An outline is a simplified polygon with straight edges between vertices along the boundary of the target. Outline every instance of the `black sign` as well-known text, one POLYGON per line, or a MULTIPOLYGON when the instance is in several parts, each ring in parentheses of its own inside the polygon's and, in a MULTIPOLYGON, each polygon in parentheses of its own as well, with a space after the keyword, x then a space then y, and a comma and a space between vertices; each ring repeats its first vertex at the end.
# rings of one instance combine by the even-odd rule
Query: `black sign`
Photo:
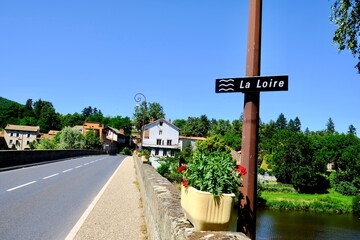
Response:
POLYGON ((288 75, 283 76, 264 76, 254 77, 232 78, 228 78, 216 79, 216 93, 237 92, 248 92, 271 91, 288 91, 288 75))

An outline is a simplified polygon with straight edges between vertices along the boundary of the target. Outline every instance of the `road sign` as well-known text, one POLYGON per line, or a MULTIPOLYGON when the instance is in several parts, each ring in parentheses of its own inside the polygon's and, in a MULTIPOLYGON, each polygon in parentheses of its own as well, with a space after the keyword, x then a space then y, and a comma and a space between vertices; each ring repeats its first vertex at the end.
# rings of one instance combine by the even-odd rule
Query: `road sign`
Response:
POLYGON ((283 75, 281 76, 262 76, 254 77, 232 78, 228 78, 216 79, 216 84, 215 88, 216 93, 240 92, 249 92, 272 91, 288 91, 288 75, 283 75))

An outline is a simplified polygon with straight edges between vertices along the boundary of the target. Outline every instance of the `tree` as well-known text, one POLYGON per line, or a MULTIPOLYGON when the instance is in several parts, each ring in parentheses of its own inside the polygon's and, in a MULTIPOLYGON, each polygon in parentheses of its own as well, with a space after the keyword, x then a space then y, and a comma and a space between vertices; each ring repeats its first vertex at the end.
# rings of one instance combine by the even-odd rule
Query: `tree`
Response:
POLYGON ((300 192, 308 193, 325 192, 328 186, 325 179, 322 175, 325 171, 326 164, 322 161, 317 161, 314 158, 314 149, 312 146, 312 142, 310 138, 301 132, 297 133, 285 129, 277 132, 274 136, 276 144, 274 148, 272 159, 270 165, 274 174, 279 182, 293 184, 295 189, 300 192))
POLYGON ((111 118, 109 125, 110 126, 116 129, 123 129, 124 131, 124 135, 129 136, 131 135, 132 125, 131 119, 128 117, 114 116, 116 117, 111 118))
POLYGON ((223 119, 218 120, 212 119, 210 123, 210 135, 225 135, 225 134, 231 127, 230 121, 228 120, 221 120, 223 119))
POLYGON ((329 118, 327 123, 326 126, 327 127, 326 132, 329 134, 334 134, 335 132, 335 125, 332 119, 330 118, 329 118))
POLYGON ((288 129, 291 131, 296 132, 300 132, 301 130, 301 123, 299 118, 297 117, 293 120, 291 119, 288 124, 288 129))
POLYGON ((281 113, 276 121, 276 126, 278 130, 282 130, 286 128, 287 126, 287 121, 283 113, 281 113))
POLYGON ((199 117, 188 117, 187 121, 182 130, 182 134, 186 136, 190 136, 205 137, 207 136, 210 128, 210 122, 207 117, 206 115, 202 115, 199 117))
MULTIPOLYGON (((41 150, 57 149, 58 147, 58 146, 55 141, 56 140, 52 139, 45 138, 43 139, 37 144, 35 143, 35 148, 41 150)), ((33 141, 35 142, 37 141, 33 141)))
POLYGON ((33 104, 33 103, 32 99, 28 99, 26 102, 26 103, 24 107, 24 117, 34 117, 33 104))
POLYGON ((186 120, 184 119, 177 119, 173 121, 173 124, 180 129, 180 134, 184 134, 183 133, 182 129, 183 130, 186 123, 186 120))
POLYGON ((88 107, 83 109, 82 114, 84 119, 87 119, 89 116, 93 114, 93 110, 91 106, 88 107))
POLYGON ((134 117, 134 124, 135 128, 139 131, 141 131, 142 127, 149 122, 149 116, 147 108, 147 102, 144 101, 139 104, 141 105, 136 105, 135 110, 133 115, 134 117))
POLYGON ((60 137, 60 149, 82 149, 83 147, 83 136, 81 132, 76 129, 70 127, 66 127, 62 129, 60 137))
POLYGON ((347 133, 350 134, 356 135, 356 127, 355 129, 354 125, 351 124, 349 127, 349 129, 347 133))
POLYGON ((91 131, 87 131, 84 137, 84 147, 85 149, 100 150, 102 146, 102 144, 99 137, 96 133, 95 131, 89 130, 91 131))
POLYGON ((61 127, 60 114, 56 113, 54 108, 51 102, 45 101, 44 101, 40 99, 34 103, 34 109, 35 117, 38 121, 38 125, 39 125, 42 132, 47 132, 50 130, 56 130, 61 129, 61 127))
POLYGON ((165 114, 163 110, 163 107, 158 103, 149 103, 149 112, 148 112, 150 120, 157 120, 161 118, 165 118, 165 114))
POLYGON ((70 114, 62 115, 61 118, 62 127, 70 126, 71 127, 78 125, 83 125, 85 119, 82 114, 75 112, 74 114, 70 114))
POLYGON ((332 6, 331 21, 336 24, 337 28, 334 34, 333 40, 340 52, 347 48, 353 55, 353 56, 358 58, 358 62, 355 67, 360 74, 360 45, 359 41, 360 33, 360 0, 336 0, 332 6))

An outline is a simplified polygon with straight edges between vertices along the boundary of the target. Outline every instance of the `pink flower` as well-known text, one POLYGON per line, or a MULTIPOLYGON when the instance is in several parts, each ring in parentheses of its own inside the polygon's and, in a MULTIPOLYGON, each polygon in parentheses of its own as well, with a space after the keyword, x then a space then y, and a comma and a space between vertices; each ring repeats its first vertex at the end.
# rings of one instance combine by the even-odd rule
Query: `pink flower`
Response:
POLYGON ((242 175, 246 175, 247 171, 246 168, 240 165, 239 165, 237 169, 237 172, 242 175))

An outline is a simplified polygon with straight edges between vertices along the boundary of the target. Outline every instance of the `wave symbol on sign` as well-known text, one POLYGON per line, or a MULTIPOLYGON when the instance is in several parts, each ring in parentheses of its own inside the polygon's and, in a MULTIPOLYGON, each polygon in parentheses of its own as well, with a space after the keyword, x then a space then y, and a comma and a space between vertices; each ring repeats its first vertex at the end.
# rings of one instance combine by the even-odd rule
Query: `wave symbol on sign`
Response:
POLYGON ((229 80, 223 79, 222 79, 218 81, 220 82, 218 83, 224 82, 228 84, 225 84, 223 83, 219 85, 219 87, 228 87, 226 88, 220 88, 219 91, 219 92, 222 91, 226 91, 224 92, 230 91, 234 91, 234 88, 231 87, 234 87, 234 83, 233 85, 234 80, 232 79, 227 79, 229 80))

